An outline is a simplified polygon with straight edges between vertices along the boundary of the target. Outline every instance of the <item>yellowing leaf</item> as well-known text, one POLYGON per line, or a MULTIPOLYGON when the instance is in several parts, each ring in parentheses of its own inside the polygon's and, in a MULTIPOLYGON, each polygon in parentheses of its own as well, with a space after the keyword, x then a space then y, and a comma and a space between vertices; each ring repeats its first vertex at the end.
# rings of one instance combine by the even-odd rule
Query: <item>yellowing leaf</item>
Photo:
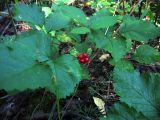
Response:
POLYGON ((102 114, 106 114, 105 108, 105 104, 103 100, 99 98, 95 97, 93 97, 94 102, 102 114))

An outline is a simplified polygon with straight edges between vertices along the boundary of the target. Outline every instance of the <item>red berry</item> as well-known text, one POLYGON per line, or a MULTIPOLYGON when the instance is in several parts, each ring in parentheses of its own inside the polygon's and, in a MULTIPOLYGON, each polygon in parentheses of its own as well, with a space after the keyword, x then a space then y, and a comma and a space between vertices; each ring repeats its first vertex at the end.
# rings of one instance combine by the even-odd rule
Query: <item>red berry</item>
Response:
POLYGON ((79 61, 81 64, 85 64, 85 60, 83 59, 79 59, 79 61))
POLYGON ((89 62, 89 58, 87 57, 83 59, 86 61, 84 62, 88 63, 89 62))
POLYGON ((77 56, 79 58, 77 59, 82 59, 83 57, 83 55, 81 54, 77 56))
POLYGON ((79 63, 84 64, 89 62, 89 56, 85 53, 81 53, 83 54, 79 54, 77 57, 79 61, 79 63))
POLYGON ((82 53, 83 57, 87 57, 89 56, 85 53, 82 53))

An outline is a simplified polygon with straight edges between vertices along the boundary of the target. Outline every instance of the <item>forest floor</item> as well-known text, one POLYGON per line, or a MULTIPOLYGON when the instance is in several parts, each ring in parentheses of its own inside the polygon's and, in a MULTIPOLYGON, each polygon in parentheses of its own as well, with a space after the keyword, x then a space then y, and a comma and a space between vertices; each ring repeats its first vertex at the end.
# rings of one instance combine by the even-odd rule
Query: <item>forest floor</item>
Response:
MULTIPOLYGON (((63 120, 97 120, 102 115, 98 109, 94 102, 93 97, 97 97, 101 99, 105 102, 105 108, 108 112, 109 107, 117 101, 119 101, 119 96, 116 95, 112 82, 112 77, 109 73, 112 71, 113 67, 109 63, 105 61, 103 62, 98 59, 102 56, 100 55, 107 54, 103 51, 99 51, 98 53, 88 66, 90 76, 90 80, 82 80, 80 84, 76 88, 75 92, 70 96, 65 99, 62 99, 60 102, 61 113, 63 120)), ((8 94, 5 90, 0 90, 0 120, 48 120, 49 118, 55 120, 57 119, 57 111, 55 108, 55 96, 51 93, 43 88, 40 88, 36 90, 28 90, 12 95, 8 94)), ((14 35, 13 25, 9 16, 0 17, 0 36, 7 36, 14 35)), ((160 71, 160 66, 142 66, 134 64, 140 70, 145 70, 160 71)), ((23 32, 28 30, 28 27, 23 23, 15 23, 17 24, 21 24, 17 29, 19 33, 23 32)), ((84 8, 89 16, 95 10, 89 10, 88 8, 84 8)), ((67 43, 63 43, 61 49, 65 49, 68 45, 67 43)))

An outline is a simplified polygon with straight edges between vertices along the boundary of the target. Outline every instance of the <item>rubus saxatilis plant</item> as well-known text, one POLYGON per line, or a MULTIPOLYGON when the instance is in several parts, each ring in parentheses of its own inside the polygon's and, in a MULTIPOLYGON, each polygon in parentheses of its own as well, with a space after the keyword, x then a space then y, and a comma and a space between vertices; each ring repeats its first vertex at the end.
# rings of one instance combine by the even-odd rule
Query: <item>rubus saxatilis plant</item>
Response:
POLYGON ((71 6, 67 6, 63 5, 59 6, 53 4, 51 8, 45 7, 40 7, 34 4, 31 5, 19 4, 14 5, 14 19, 18 21, 23 21, 32 27, 32 30, 10 38, 5 38, 3 42, 0 43, 0 89, 4 89, 8 91, 15 91, 13 90, 21 91, 27 89, 35 89, 39 87, 44 87, 46 88, 55 94, 58 100, 70 95, 74 90, 75 86, 83 79, 88 78, 88 71, 85 70, 80 63, 87 63, 89 59, 88 55, 83 55, 77 59, 77 55, 66 54, 60 55, 59 52, 59 46, 60 42, 68 42, 72 43, 74 49, 80 53, 87 53, 87 49, 90 48, 90 44, 94 44, 96 48, 102 49, 110 53, 112 57, 109 63, 114 66, 113 75, 114 85, 117 93, 120 97, 121 103, 117 103, 108 114, 108 116, 100 119, 106 120, 115 119, 123 119, 124 115, 127 120, 136 119, 144 119, 142 120, 152 119, 159 120, 160 116, 160 74, 148 72, 139 74, 139 71, 134 68, 130 60, 125 59, 125 57, 129 52, 131 55, 131 60, 137 61, 141 64, 152 64, 160 61, 160 53, 154 48, 147 44, 147 43, 160 35, 160 28, 156 27, 153 23, 128 15, 122 16, 114 16, 105 8, 100 9, 96 13, 89 17, 87 17, 81 9, 71 6), (141 43, 135 51, 131 50, 134 41, 141 43), (84 33, 87 37, 81 41, 81 37, 84 33), (117 25, 119 25, 118 30, 117 25))

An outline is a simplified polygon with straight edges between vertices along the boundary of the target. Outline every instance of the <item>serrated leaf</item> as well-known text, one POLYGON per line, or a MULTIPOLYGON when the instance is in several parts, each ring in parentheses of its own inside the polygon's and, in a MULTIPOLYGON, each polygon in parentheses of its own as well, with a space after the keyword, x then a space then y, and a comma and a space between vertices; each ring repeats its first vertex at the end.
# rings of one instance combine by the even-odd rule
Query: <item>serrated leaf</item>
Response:
POLYGON ((84 75, 88 73, 87 72, 83 70, 78 62, 73 56, 69 55, 64 55, 60 57, 57 60, 53 61, 49 61, 48 64, 50 67, 52 71, 53 75, 52 81, 53 83, 53 91, 58 97, 58 99, 64 98, 69 95, 74 91, 74 89, 79 82, 83 79, 84 79, 84 75))
POLYGON ((70 4, 74 2, 76 0, 54 0, 54 3, 59 5, 64 4, 70 4))
POLYGON ((139 46, 136 50, 134 56, 133 54, 133 59, 143 64, 144 63, 145 64, 149 64, 153 63, 158 62, 160 61, 160 53, 155 49, 148 45, 143 45, 139 46))
POLYGON ((107 116, 99 119, 102 120, 150 120, 148 119, 142 114, 138 112, 133 108, 128 106, 127 104, 123 103, 116 103, 109 111, 107 116))
POLYGON ((43 12, 42 11, 41 7, 38 7, 38 6, 34 4, 30 5, 24 4, 16 4, 14 7, 14 12, 13 10, 14 14, 14 19, 18 21, 23 21, 36 25, 41 25, 41 27, 44 23, 44 19, 45 17, 43 12))
POLYGON ((77 28, 73 28, 71 31, 71 33, 76 34, 85 34, 91 32, 89 31, 91 30, 86 27, 75 27, 77 28))
POLYGON ((130 71, 134 70, 134 68, 132 64, 130 64, 132 63, 126 60, 122 59, 116 62, 112 59, 113 60, 109 61, 110 64, 115 66, 115 68, 117 68, 122 71, 125 70, 130 71))
POLYGON ((118 38, 116 39, 109 37, 107 37, 103 34, 105 33, 99 32, 95 32, 97 33, 89 34, 89 35, 87 39, 90 41, 95 43, 97 48, 100 48, 105 50, 111 53, 112 56, 116 62, 122 58, 123 58, 123 57, 126 53, 130 51, 131 45, 132 44, 130 40, 126 40, 122 38, 118 38))
POLYGON ((104 35, 104 33, 100 31, 95 31, 97 32, 93 32, 88 35, 87 40, 90 42, 94 42, 95 43, 97 48, 105 49, 104 48, 106 47, 107 41, 106 39, 108 38, 104 35))
POLYGON ((46 18, 45 23, 45 27, 47 31, 56 30, 57 30, 68 27, 69 25, 70 19, 67 17, 59 13, 53 13, 51 14, 46 18))
MULTIPOLYGON (((50 56, 50 40, 45 34, 41 32, 36 31, 34 32, 24 33, 19 36, 14 40, 16 41, 11 41, 11 48, 13 49, 8 49, 8 45, 7 47, 6 44, 0 44, 0 74, 1 72, 0 81, 0 89, 4 89, 8 91, 11 91, 16 90, 21 91, 27 89, 34 89, 40 87, 46 87, 51 86, 51 82, 50 80, 51 76, 51 72, 48 67, 42 64, 38 60, 39 57, 45 56, 45 59, 50 56)), ((42 62, 44 59, 42 60, 41 58, 42 62)))
POLYGON ((115 16, 91 16, 89 22, 90 23, 88 23, 90 28, 95 30, 103 28, 106 28, 114 25, 117 21, 117 17, 115 16))
POLYGON ((55 60, 51 60, 52 56, 51 46, 50 39, 44 33, 36 31, 34 33, 33 31, 28 33, 24 33, 17 37, 15 40, 8 44, 0 44, 0 70, 1 74, 0 81, 0 89, 4 89, 8 91, 11 91, 16 90, 20 91, 28 89, 35 89, 39 87, 44 87, 49 89, 50 91, 55 93, 58 99, 66 97, 68 95, 73 92, 75 87, 79 82, 81 80, 85 78, 88 78, 88 72, 87 72, 81 67, 76 58, 70 55, 64 55, 55 60))
POLYGON ((142 21, 143 20, 138 20, 135 18, 133 17, 128 16, 124 17, 124 19, 122 25, 120 29, 120 33, 125 37, 129 39, 135 40, 137 41, 141 41, 148 42, 149 39, 153 39, 159 36, 160 36, 160 28, 155 27, 155 25, 150 22, 142 21))
POLYGON ((78 8, 71 6, 62 6, 61 8, 61 12, 66 16, 82 24, 86 25, 87 23, 87 19, 85 18, 87 18, 83 11, 79 8, 78 8))
POLYGON ((123 38, 119 39, 112 39, 108 38, 107 41, 106 48, 105 49, 110 52, 112 56, 116 62, 122 58, 123 58, 123 57, 126 53, 130 51, 131 45, 131 41, 122 39, 123 38))
POLYGON ((158 73, 147 73, 142 75, 145 76, 147 75, 147 77, 143 77, 136 71, 122 71, 118 69, 115 69, 114 72, 114 79, 115 83, 114 86, 116 90, 118 95, 120 95, 121 101, 126 103, 130 106, 135 108, 138 112, 142 112, 146 117, 156 120, 159 120, 160 116, 160 103, 159 105, 160 97, 160 93, 159 95, 160 89, 160 74, 158 73))

